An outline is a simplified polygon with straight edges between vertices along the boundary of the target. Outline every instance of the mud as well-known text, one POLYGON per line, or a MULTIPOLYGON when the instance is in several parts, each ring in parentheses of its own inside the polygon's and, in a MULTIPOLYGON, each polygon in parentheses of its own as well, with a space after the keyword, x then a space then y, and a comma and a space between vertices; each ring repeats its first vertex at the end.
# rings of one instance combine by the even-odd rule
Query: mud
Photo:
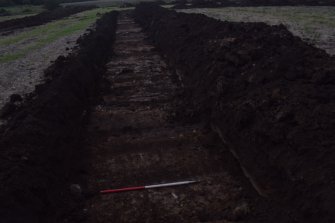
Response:
POLYGON ((95 7, 89 6, 82 6, 78 7, 67 7, 63 8, 61 7, 51 11, 42 12, 42 13, 32 16, 25 16, 27 17, 13 19, 0 22, 0 34, 3 35, 7 35, 17 29, 41 25, 49 22, 53 20, 59 19, 87 10, 94 8, 95 7))
POLYGON ((93 109, 88 126, 88 132, 85 143, 90 154, 90 163, 87 173, 88 177, 87 190, 97 192, 103 189, 159 183, 190 179, 201 180, 198 184, 180 187, 106 195, 99 195, 86 200, 82 215, 86 214, 87 218, 85 222, 99 223, 112 222, 182 223, 197 222, 258 222, 290 222, 290 219, 284 211, 270 204, 260 197, 245 178, 237 162, 220 140, 208 127, 198 123, 185 123, 175 120, 171 114, 175 109, 174 102, 182 88, 178 79, 171 71, 154 47, 147 41, 147 37, 129 15, 123 12, 119 17, 117 34, 114 49, 115 55, 108 64, 108 70, 104 76, 108 84, 102 94, 103 100, 93 109))
MULTIPOLYGON (((0 177, 1 181, 0 190, 0 210, 1 222, 58 222, 66 212, 71 212, 75 205, 75 197, 70 195, 70 185, 80 178, 81 170, 80 160, 84 159, 81 145, 83 126, 99 85, 99 81, 104 70, 104 66, 112 52, 112 46, 116 28, 117 12, 112 12, 105 15, 97 21, 96 28, 78 39, 79 50, 66 57, 60 57, 46 70, 45 74, 48 79, 45 84, 38 85, 33 93, 28 96, 28 100, 16 112, 12 113, 6 126, 2 127, 0 145, 1 151, 0 160, 0 177), (78 154, 82 155, 82 159, 78 160, 78 154)), ((12 101, 17 101, 15 96, 12 101)))
POLYGON ((243 23, 221 22, 202 15, 178 13, 149 4, 140 4, 135 11, 135 18, 150 35, 152 41, 166 58, 171 66, 176 68, 185 87, 184 98, 180 104, 180 118, 189 121, 207 121, 220 136, 222 140, 239 162, 244 172, 258 193, 289 211, 295 222, 334 222, 334 216, 334 159, 335 155, 334 144, 334 86, 335 60, 322 50, 314 48, 293 35, 283 26, 270 26, 263 23, 243 23))

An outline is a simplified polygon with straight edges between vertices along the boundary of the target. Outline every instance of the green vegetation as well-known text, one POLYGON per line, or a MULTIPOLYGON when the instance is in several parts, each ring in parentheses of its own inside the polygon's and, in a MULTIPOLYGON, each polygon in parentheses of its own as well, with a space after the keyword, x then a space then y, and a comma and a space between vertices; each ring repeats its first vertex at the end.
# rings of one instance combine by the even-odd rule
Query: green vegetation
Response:
POLYGON ((26 5, 16 5, 18 6, 0 7, 0 22, 3 21, 11 19, 19 18, 21 17, 34 15, 39 13, 45 10, 42 6, 26 5), (1 11, 4 12, 2 15, 1 11))
POLYGON ((34 50, 42 48, 47 45, 61 38, 66 36, 71 35, 84 30, 94 23, 99 16, 99 14, 105 13, 112 10, 116 9, 111 7, 109 8, 99 8, 87 11, 82 12, 61 20, 54 21, 44 25, 36 27, 34 29, 11 36, 5 36, 0 39, 0 47, 2 48, 10 46, 15 46, 18 50, 14 50, 9 53, 4 54, 0 56, 0 63, 9 62, 23 57, 27 54, 34 50), (22 47, 18 46, 22 45, 22 47))
POLYGON ((42 6, 30 5, 15 5, 17 6, 1 7, 1 8, 6 10, 10 12, 12 14, 10 15, 15 15, 30 14, 35 13, 35 14, 39 13, 44 10, 42 6))
POLYGON ((16 54, 2 55, 0 57, 0 63, 4 63, 16 60, 24 56, 24 54, 22 53, 14 53, 16 54))

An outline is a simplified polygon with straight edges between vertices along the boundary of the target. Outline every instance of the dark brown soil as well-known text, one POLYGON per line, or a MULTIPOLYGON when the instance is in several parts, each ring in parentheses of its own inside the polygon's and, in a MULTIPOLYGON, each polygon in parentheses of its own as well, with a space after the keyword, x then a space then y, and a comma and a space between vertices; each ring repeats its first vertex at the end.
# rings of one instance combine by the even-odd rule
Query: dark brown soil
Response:
POLYGON ((95 7, 89 6, 81 6, 79 7, 64 7, 66 8, 60 7, 55 9, 51 11, 42 12, 42 13, 32 16, 25 16, 27 17, 13 19, 0 22, 0 33, 5 34, 17 29, 28 27, 41 25, 49 22, 53 20, 60 19, 82 11, 88 10, 93 8, 95 7))
POLYGON ((324 52, 309 45, 293 35, 282 26, 271 26, 261 23, 237 23, 221 22, 202 15, 178 13, 149 4, 140 4, 135 11, 136 20, 145 28, 154 43, 172 66, 176 68, 185 87, 185 98, 180 105, 181 117, 189 120, 208 121, 240 163, 246 175, 260 194, 287 209, 296 222, 334 222, 335 192, 334 184, 335 168, 334 132, 335 60, 324 52))
POLYGON ((78 40, 79 49, 67 57, 60 57, 45 73, 49 79, 24 101, 19 96, 13 96, 11 102, 14 108, 5 127, 1 129, 0 152, 0 220, 5 223, 32 222, 186 222, 244 222, 248 223, 317 222, 334 223, 335 190, 334 185, 335 168, 334 135, 335 60, 323 51, 312 47, 295 37, 282 26, 271 26, 261 23, 228 23, 209 18, 203 15, 178 13, 147 3, 138 5, 134 14, 137 22, 145 29, 146 33, 123 11, 116 26, 117 13, 106 14, 97 22, 96 29, 78 40), (196 178, 200 183, 182 187, 100 196, 97 192, 102 189, 151 184, 196 178), (115 38, 115 55, 110 59, 115 38))
POLYGON ((178 9, 187 8, 205 8, 228 7, 241 7, 246 6, 244 7, 267 6, 334 6, 335 2, 332 0, 325 0, 321 1, 317 0, 192 0, 190 4, 185 4, 188 2, 184 0, 178 0, 180 1, 176 1, 174 8, 178 9))
POLYGON ((146 36, 139 27, 127 13, 121 13, 118 22, 118 27, 114 49, 115 55, 108 64, 108 70, 105 77, 110 86, 102 93, 103 100, 95 107, 90 118, 86 140, 90 153, 90 161, 88 187, 89 191, 98 191, 102 189, 151 184, 191 179, 201 180, 198 184, 185 186, 107 195, 99 195, 87 200, 83 212, 88 213, 87 222, 96 223, 118 222, 153 223, 222 222, 226 223, 243 222, 247 223, 290 222, 290 217, 280 209, 271 205, 258 195, 243 175, 237 162, 220 140, 209 128, 198 123, 190 123, 186 125, 175 121, 171 115, 174 110, 173 103, 182 87, 153 46, 146 40, 146 36))
POLYGON ((49 67, 45 74, 49 79, 45 84, 36 87, 35 91, 18 111, 12 114, 6 126, 1 129, 0 152, 0 201, 0 216, 1 222, 35 222, 59 222, 58 220, 65 211, 69 212, 74 201, 69 192, 69 185, 80 179, 80 161, 84 159, 83 152, 81 146, 83 126, 94 97, 97 93, 98 84, 104 69, 104 65, 112 52, 111 48, 115 34, 117 13, 113 12, 105 15, 97 22, 95 30, 89 32, 78 40, 79 48, 76 52, 66 57, 59 57, 53 65, 49 67), (77 159, 79 154, 82 159, 77 159))

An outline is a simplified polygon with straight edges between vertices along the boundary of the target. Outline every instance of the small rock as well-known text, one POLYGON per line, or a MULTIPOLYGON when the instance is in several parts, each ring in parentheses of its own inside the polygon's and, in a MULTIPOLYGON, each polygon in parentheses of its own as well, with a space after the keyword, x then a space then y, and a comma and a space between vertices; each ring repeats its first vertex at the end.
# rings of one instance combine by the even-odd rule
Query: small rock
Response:
POLYGON ((79 197, 80 197, 82 193, 82 189, 80 185, 78 184, 71 184, 70 186, 70 190, 73 195, 79 197))
POLYGON ((282 121, 293 120, 295 115, 294 116, 294 112, 289 109, 284 109, 280 111, 276 114, 276 116, 275 117, 277 121, 282 121))
POLYGON ((178 199, 178 197, 175 193, 171 193, 174 198, 177 199, 178 199))
POLYGON ((248 204, 244 202, 238 206, 233 210, 232 215, 233 220, 240 220, 247 216, 250 212, 250 208, 248 204))

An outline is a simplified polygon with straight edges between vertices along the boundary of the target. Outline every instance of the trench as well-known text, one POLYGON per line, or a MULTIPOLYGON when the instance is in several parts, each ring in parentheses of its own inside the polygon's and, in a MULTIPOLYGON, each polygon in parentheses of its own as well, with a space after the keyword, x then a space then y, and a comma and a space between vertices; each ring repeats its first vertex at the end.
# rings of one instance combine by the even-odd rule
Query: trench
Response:
POLYGON ((211 132, 210 128, 198 123, 184 124, 173 120, 170 112, 174 110, 173 101, 177 96, 181 86, 171 69, 167 65, 152 44, 148 42, 146 34, 142 30, 134 21, 128 12, 124 12, 119 16, 113 58, 107 65, 108 69, 104 77, 109 85, 108 89, 103 90, 101 102, 93 109, 88 127, 88 132, 85 143, 90 154, 90 160, 87 183, 88 191, 97 191, 105 189, 152 184, 185 180, 200 180, 198 184, 169 188, 165 188, 95 196, 86 200, 83 209, 87 222, 235 222, 243 220, 243 222, 275 222, 286 221, 288 217, 275 207, 271 205, 258 195, 244 176, 237 162, 226 147, 222 145, 219 138, 211 132))
POLYGON ((270 27, 263 24, 224 23, 198 15, 187 15, 140 4, 135 10, 136 21, 146 30, 145 34, 126 11, 119 16, 115 46, 113 51, 117 13, 111 13, 98 20, 96 28, 78 40, 79 52, 65 57, 60 57, 44 74, 51 78, 49 82, 36 87, 35 92, 22 104, 8 104, 13 108, 6 126, 0 129, 1 138, 0 142, 1 154, 0 215, 3 222, 57 222, 65 216, 64 222, 292 222, 333 222, 334 173, 332 130, 334 85, 334 60, 324 52, 308 45, 293 36, 283 27, 270 27), (182 180, 200 180, 197 184, 185 186, 99 196, 98 190, 128 186, 147 185, 182 180), (253 183, 261 193, 265 188, 270 190, 267 201, 254 190, 253 183), (74 199, 80 202, 79 212, 72 210, 74 199), (92 108, 94 100, 99 89, 101 100, 92 108), (183 113, 187 122, 176 118, 175 113, 183 113), (215 128, 223 140, 210 129, 209 122, 215 128), (175 101, 178 97, 184 104, 176 106, 175 101), (265 68, 274 69, 272 73, 262 72, 265 68), (255 63, 254 55, 263 57, 255 63), (205 123, 191 121, 195 117, 205 123), (256 39, 247 38, 251 33, 256 39), (180 92, 192 94, 187 97, 180 92), (164 60, 159 54, 164 52, 164 60))

